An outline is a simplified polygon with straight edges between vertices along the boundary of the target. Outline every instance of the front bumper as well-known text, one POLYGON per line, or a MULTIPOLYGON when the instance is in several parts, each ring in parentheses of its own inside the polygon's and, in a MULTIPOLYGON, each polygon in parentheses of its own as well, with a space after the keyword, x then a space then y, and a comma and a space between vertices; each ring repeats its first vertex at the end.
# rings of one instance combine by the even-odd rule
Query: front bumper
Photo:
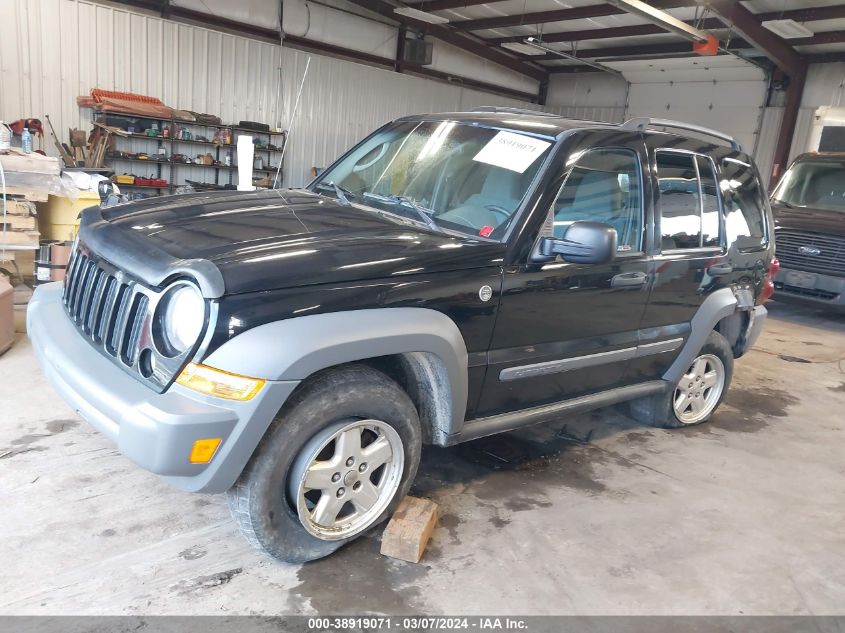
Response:
POLYGON ((184 490, 207 492, 224 492, 236 481, 270 423, 298 382, 294 381, 268 381, 258 395, 245 403, 204 396, 176 384, 159 394, 113 366, 113 362, 101 354, 78 332, 65 312, 61 300, 61 283, 38 286, 29 305, 27 316, 27 328, 37 358, 48 380, 64 399, 89 423, 116 443, 121 453, 140 466, 163 477, 170 483, 184 490), (220 437, 223 441, 209 464, 191 464, 189 455, 195 439, 220 437))
POLYGON ((781 268, 775 276, 774 280, 776 291, 773 299, 795 302, 829 306, 845 310, 845 278, 816 273, 808 273, 793 269, 781 268), (799 280, 802 285, 796 285, 799 280))

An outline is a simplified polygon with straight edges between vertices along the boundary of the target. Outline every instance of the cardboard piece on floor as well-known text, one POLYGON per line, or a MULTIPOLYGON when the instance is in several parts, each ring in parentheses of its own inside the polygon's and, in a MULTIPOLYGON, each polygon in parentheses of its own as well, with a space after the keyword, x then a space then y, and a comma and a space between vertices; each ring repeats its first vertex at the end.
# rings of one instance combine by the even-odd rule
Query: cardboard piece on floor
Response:
POLYGON ((436 503, 430 500, 406 496, 399 505, 383 534, 380 553, 390 557, 416 563, 420 561, 436 524, 438 517, 438 507, 436 503))

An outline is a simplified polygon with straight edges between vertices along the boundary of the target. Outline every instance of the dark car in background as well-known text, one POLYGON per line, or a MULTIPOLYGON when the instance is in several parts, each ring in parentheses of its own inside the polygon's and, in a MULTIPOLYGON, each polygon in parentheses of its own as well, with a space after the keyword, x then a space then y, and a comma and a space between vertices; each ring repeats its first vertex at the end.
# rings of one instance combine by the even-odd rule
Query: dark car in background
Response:
POLYGON ((776 250, 781 267, 775 277, 776 299, 830 306, 845 311, 845 153, 809 153, 797 157, 785 174, 772 196, 772 204, 775 220, 776 250))

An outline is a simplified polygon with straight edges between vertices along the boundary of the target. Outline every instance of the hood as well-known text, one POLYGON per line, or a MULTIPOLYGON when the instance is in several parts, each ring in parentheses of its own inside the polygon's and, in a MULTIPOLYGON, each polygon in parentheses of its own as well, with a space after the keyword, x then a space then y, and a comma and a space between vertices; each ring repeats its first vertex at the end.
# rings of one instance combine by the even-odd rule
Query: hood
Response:
MULTIPOLYGON (((185 261, 199 268, 212 266, 221 274, 225 294, 230 294, 326 283, 336 283, 403 275, 500 265, 506 248, 503 244, 428 231, 416 223, 391 214, 341 204, 335 199, 300 190, 274 190, 258 192, 234 192, 189 194, 127 204, 97 212, 111 235, 119 234, 122 250, 137 250, 133 257, 126 255, 119 258, 136 266, 126 266, 131 274, 148 265, 143 260, 156 261, 159 269, 186 271, 185 261)), ((112 262, 124 268, 123 261, 112 262)))
POLYGON ((773 201, 772 206, 776 228, 796 230, 845 237, 845 211, 836 211, 803 207, 788 207, 773 201))

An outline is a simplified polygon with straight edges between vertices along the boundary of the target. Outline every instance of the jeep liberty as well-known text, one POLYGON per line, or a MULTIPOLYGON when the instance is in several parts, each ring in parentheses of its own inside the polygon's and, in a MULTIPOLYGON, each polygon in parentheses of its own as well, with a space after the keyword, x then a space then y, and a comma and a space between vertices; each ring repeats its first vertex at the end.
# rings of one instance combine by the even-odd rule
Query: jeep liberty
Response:
POLYGON ((39 286, 28 309, 28 332, 43 371, 62 397, 131 460, 183 490, 227 494, 232 512, 249 541, 280 559, 297 563, 326 556, 388 517, 413 483, 423 444, 446 446, 626 401, 633 417, 644 423, 676 428, 705 422, 717 409, 730 385, 734 362, 753 344, 763 324, 776 270, 770 205, 753 162, 736 141, 716 131, 664 120, 633 119, 621 125, 581 121, 505 108, 407 117, 386 124, 347 152, 304 189, 184 194, 85 210, 65 281, 39 286))

